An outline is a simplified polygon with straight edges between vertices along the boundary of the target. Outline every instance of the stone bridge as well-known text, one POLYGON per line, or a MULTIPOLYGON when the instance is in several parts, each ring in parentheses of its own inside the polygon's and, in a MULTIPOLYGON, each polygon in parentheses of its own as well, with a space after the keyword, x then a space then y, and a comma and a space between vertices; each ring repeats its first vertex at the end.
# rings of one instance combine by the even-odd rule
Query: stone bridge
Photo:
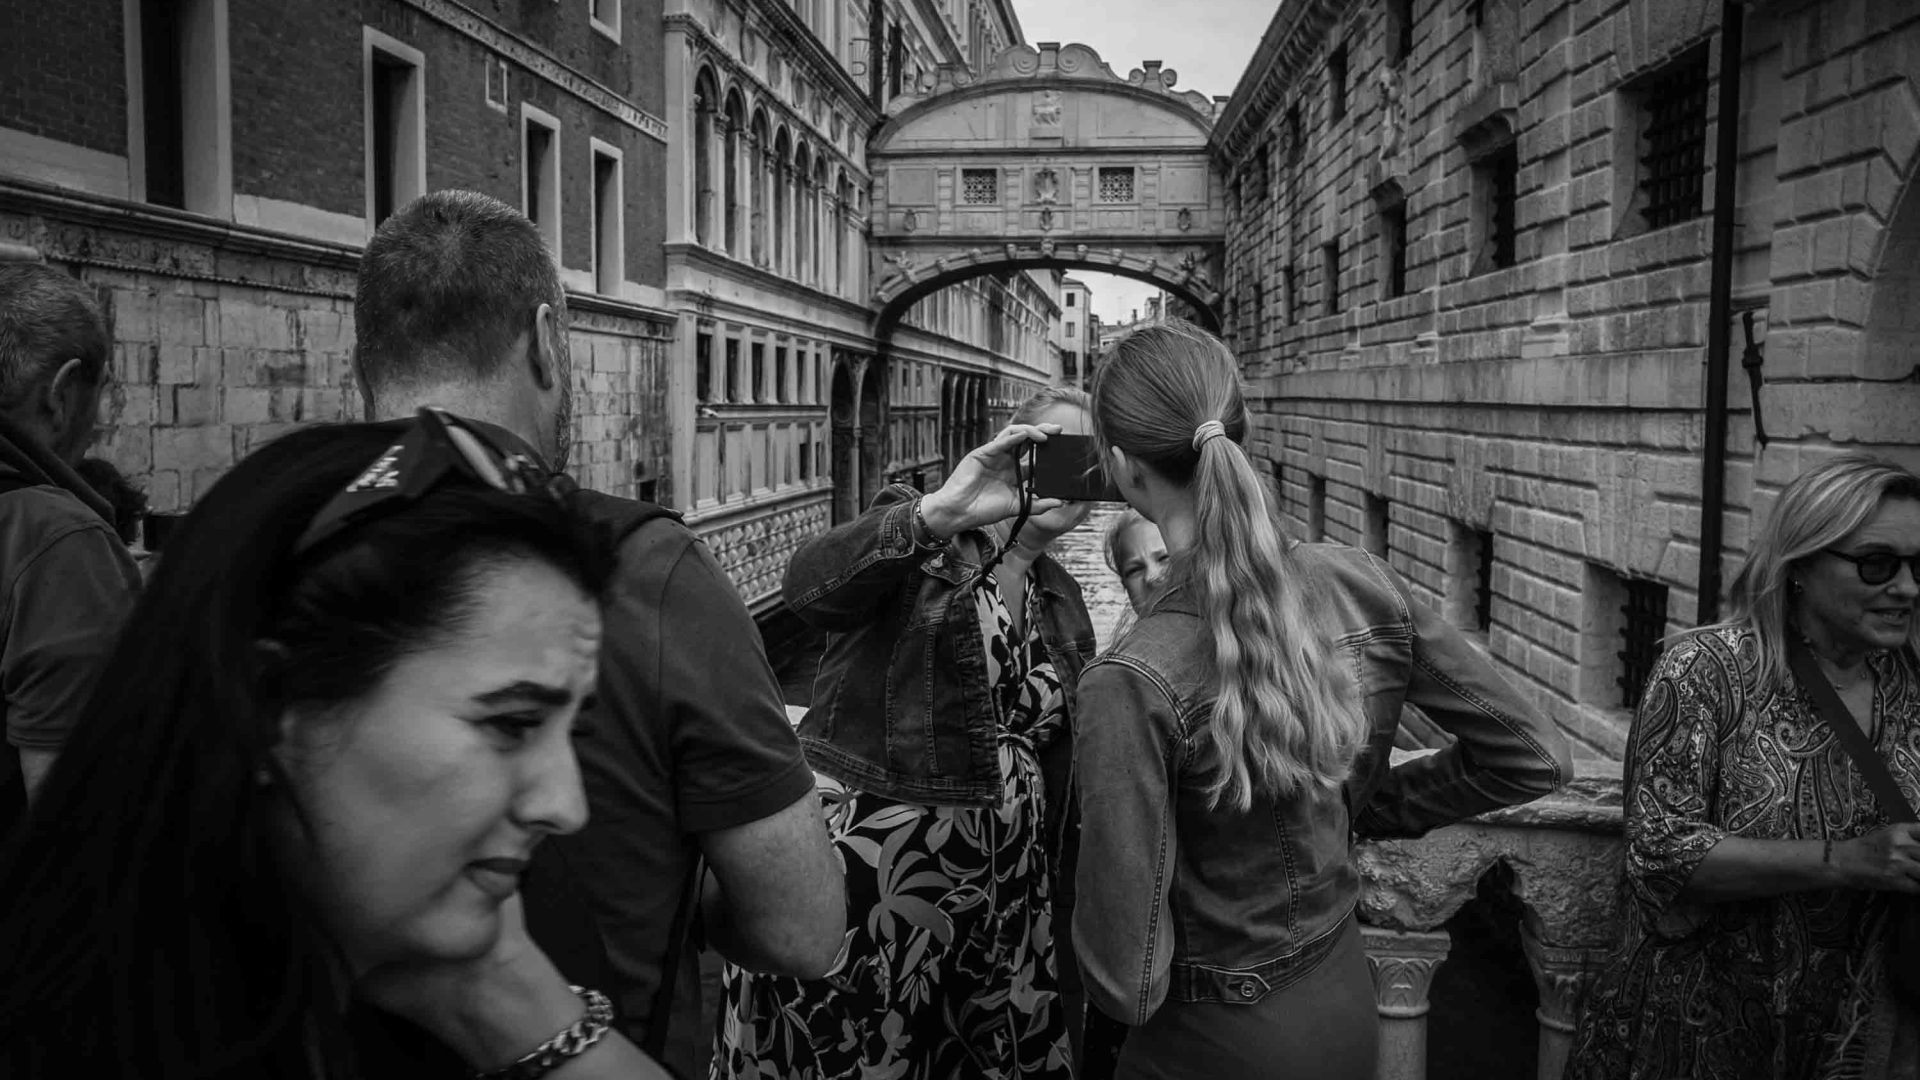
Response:
POLYGON ((961 67, 942 67, 894 103, 867 150, 872 182, 871 282, 882 330, 894 324, 916 301, 945 286, 986 273, 1035 268, 1081 268, 1129 277, 1161 287, 1192 305, 1202 322, 1218 329, 1226 192, 1209 159, 1207 144, 1219 100, 1175 89, 1176 73, 1151 60, 1122 78, 1086 45, 1043 44, 1008 48, 978 79, 961 67))

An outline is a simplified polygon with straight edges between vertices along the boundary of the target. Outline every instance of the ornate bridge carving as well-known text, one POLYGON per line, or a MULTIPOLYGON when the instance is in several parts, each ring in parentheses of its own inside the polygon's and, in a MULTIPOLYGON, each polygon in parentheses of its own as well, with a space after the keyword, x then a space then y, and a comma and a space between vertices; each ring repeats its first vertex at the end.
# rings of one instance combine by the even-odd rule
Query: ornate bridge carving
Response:
POLYGON ((871 277, 884 322, 940 287, 987 272, 1038 267, 1082 267, 1148 281, 1182 297, 1217 324, 1226 196, 1207 153, 1207 139, 1220 101, 1175 88, 1176 73, 1151 60, 1122 79, 1086 45, 1044 44, 1006 49, 979 78, 963 68, 942 67, 890 106, 888 118, 869 144, 868 162, 873 174, 871 277))

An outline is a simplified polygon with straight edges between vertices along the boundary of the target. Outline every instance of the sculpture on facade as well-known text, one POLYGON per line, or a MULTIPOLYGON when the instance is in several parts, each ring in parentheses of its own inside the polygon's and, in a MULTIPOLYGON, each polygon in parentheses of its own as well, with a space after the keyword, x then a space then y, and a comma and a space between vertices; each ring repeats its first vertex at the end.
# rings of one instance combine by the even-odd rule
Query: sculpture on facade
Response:
POLYGON ((1034 126, 1045 127, 1060 127, 1063 108, 1063 100, 1060 91, 1053 89, 1043 89, 1035 95, 1032 113, 1034 126))
POLYGON ((1404 124, 1402 110, 1400 77, 1396 69, 1382 66, 1375 74, 1375 81, 1379 89, 1381 105, 1380 151, 1383 157, 1393 157, 1398 151, 1404 124))
POLYGON ((1059 185, 1057 171, 1050 167, 1039 170, 1034 176, 1034 190, 1036 202, 1043 204, 1053 204, 1057 202, 1059 185))

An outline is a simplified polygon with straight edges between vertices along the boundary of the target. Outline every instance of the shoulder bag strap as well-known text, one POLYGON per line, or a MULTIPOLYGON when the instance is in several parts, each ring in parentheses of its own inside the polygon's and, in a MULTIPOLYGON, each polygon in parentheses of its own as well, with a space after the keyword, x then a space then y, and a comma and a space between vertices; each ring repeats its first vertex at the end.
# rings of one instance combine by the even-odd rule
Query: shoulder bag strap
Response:
POLYGON ((704 859, 696 853, 682 888, 682 893, 670 927, 667 950, 664 955, 661 978, 652 1002, 643 1050, 656 1060, 660 1060, 664 1051, 685 947, 688 941, 694 914, 697 910, 705 871, 704 859))
POLYGON ((1789 663, 1795 678, 1811 695, 1835 735, 1865 778, 1889 819, 1900 823, 1919 820, 1888 768, 1814 660, 1810 650, 1803 644, 1795 642, 1789 646, 1789 663))

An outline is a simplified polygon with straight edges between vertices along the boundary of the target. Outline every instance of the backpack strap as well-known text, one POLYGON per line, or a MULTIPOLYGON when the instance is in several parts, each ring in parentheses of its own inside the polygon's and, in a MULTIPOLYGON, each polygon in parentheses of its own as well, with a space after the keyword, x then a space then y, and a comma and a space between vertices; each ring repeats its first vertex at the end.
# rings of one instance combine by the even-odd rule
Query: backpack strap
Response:
POLYGON ((1896 822, 1920 821, 1885 763, 1814 660, 1810 650, 1803 642, 1795 641, 1789 645, 1789 665, 1797 682, 1809 693, 1838 740, 1868 783, 1889 820, 1896 822))

